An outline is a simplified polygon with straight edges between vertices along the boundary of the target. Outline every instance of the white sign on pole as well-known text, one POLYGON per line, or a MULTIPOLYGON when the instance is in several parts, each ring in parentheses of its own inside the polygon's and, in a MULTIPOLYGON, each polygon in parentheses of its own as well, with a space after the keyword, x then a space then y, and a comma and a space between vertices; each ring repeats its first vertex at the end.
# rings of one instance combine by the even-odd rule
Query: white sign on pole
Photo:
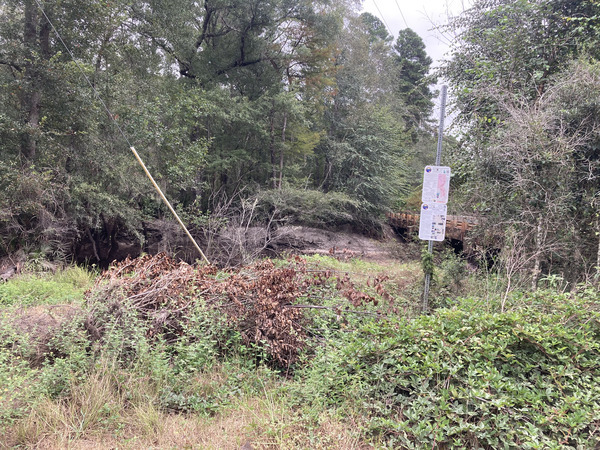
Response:
POLYGON ((430 204, 424 203, 421 207, 420 215, 419 234, 419 238, 422 240, 439 241, 443 241, 445 237, 447 210, 447 204, 435 203, 430 204))
POLYGON ((451 171, 450 167, 442 166, 427 166, 424 170, 422 197, 422 203, 441 203, 445 204, 448 202, 449 182, 450 184, 451 171))

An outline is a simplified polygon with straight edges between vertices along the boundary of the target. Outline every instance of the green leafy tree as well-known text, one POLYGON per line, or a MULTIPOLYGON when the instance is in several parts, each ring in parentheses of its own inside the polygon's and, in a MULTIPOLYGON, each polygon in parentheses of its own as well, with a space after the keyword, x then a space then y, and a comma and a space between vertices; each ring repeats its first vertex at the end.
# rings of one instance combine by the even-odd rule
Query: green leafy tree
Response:
POLYGON ((451 53, 451 57, 441 69, 441 75, 448 80, 461 113, 459 121, 467 126, 488 129, 502 119, 498 115, 498 99, 501 95, 510 97, 513 93, 519 100, 523 97, 534 102, 545 92, 550 77, 565 68, 571 60, 583 52, 590 51, 598 57, 598 40, 599 6, 593 2, 576 2, 568 0, 537 1, 515 0, 479 0, 469 9, 449 22, 448 30, 457 36, 451 53))
POLYGON ((360 14, 360 19, 364 27, 364 28, 371 37, 371 41, 374 42, 378 40, 385 42, 389 42, 393 40, 393 37, 389 34, 387 29, 384 23, 380 19, 373 15, 367 12, 360 14))
POLYGON ((425 50, 425 45, 420 36, 409 28, 400 30, 394 46, 396 71, 396 93, 403 99, 407 109, 403 115, 407 126, 414 130, 423 128, 433 110, 433 94, 429 87, 436 81, 435 77, 428 75, 433 61, 427 54, 425 50))
MULTIPOLYGON (((47 17, 63 29, 63 39, 78 57, 87 59, 101 53, 104 33, 113 25, 112 15, 114 11, 97 2, 62 2, 58 4, 43 3, 44 13, 35 1, 2 1, 2 11, 6 14, 0 26, 0 38, 2 42, 2 96, 7 99, 2 112, 4 119, 2 133, 11 137, 3 142, 2 160, 11 196, 5 197, 2 225, 6 244, 1 251, 8 252, 20 247, 41 242, 61 244, 77 235, 77 230, 69 184, 77 176, 76 172, 81 166, 90 167, 86 160, 90 132, 99 124, 94 106, 89 103, 89 92, 82 89, 81 76, 52 30, 47 17), (93 17, 107 26, 97 26, 94 20, 83 33, 80 26, 81 16, 93 17)), ((93 79, 94 66, 86 65, 87 75, 93 79)))
POLYGON ((394 89, 391 69, 393 62, 390 42, 387 36, 372 32, 381 29, 372 18, 365 22, 363 16, 349 24, 339 43, 340 52, 336 59, 335 93, 329 99, 325 115, 327 134, 316 149, 317 180, 326 192, 343 192, 358 200, 359 208, 357 215, 361 218, 363 230, 378 232, 382 213, 386 211, 403 190, 404 144, 406 140, 401 114, 403 103, 393 95, 394 89))
POLYGON ((90 246, 91 259, 109 261, 117 253, 119 234, 139 234, 141 216, 139 206, 153 197, 128 150, 128 146, 117 126, 127 131, 132 143, 146 145, 155 150, 151 163, 160 168, 170 167, 163 178, 173 191, 188 188, 206 145, 206 140, 195 137, 197 126, 194 116, 186 113, 183 99, 191 98, 181 90, 166 88, 174 79, 164 75, 169 63, 144 40, 134 43, 139 36, 126 26, 131 21, 125 2, 83 2, 74 0, 60 3, 41 3, 43 10, 33 1, 2 2, 2 8, 7 14, 0 25, 0 38, 6 51, 1 56, 2 97, 8 100, 2 111, 2 134, 11 138, 3 141, 2 157, 8 196, 4 198, 2 224, 5 241, 2 251, 9 252, 25 245, 33 246, 44 243, 70 254, 75 246, 90 246), (93 94, 92 86, 113 114, 112 118, 93 94), (155 104, 149 104, 153 92, 166 92, 155 104), (61 34, 59 40, 46 17, 54 24, 61 34), (77 63, 63 47, 64 41, 77 63))
POLYGON ((473 202, 480 211, 484 211, 488 220, 487 228, 498 236, 504 236, 501 266, 513 288, 516 281, 529 282, 534 289, 542 274, 556 274, 573 283, 592 272, 598 261, 598 247, 589 244, 598 242, 597 234, 599 225, 597 218, 600 134, 600 124, 598 120, 600 87, 598 63, 574 62, 565 70, 550 79, 545 95, 533 105, 525 101, 521 103, 499 103, 504 121, 495 127, 494 134, 479 151, 473 162, 480 174, 469 177, 467 184, 473 202))
POLYGON ((598 56, 598 6, 596 2, 493 0, 476 2, 465 14, 452 20, 448 28, 458 36, 451 57, 440 73, 449 80, 460 114, 457 121, 463 132, 462 144, 453 154, 453 168, 463 184, 463 194, 468 207, 487 215, 498 230, 495 236, 505 236, 502 264, 510 281, 518 273, 535 287, 541 273, 561 272, 573 281, 582 276, 590 266, 591 256, 583 241, 590 234, 593 221, 590 208, 594 190, 583 175, 585 166, 594 174, 594 125, 579 114, 572 100, 577 99, 589 106, 591 101, 572 91, 566 96, 568 82, 575 85, 581 80, 587 93, 595 92, 594 82, 583 83, 591 75, 581 76, 586 71, 571 64, 581 55, 593 59, 598 56), (575 256, 580 265, 567 264, 568 255, 575 256), (568 115, 574 120, 570 124, 564 120, 568 115))
POLYGON ((305 158, 294 151, 297 131, 305 138, 311 133, 318 133, 318 110, 323 91, 329 84, 334 41, 342 25, 342 19, 350 10, 346 2, 301 2, 284 0, 252 1, 206 1, 186 7, 184 2, 135 2, 132 8, 140 34, 149 38, 178 68, 182 83, 202 88, 213 104, 203 123, 210 141, 208 149, 208 164, 200 175, 211 192, 223 190, 230 196, 242 186, 248 187, 269 185, 278 189, 282 184, 286 166, 296 164, 296 157, 305 158))
POLYGON ((347 205, 358 205, 365 223, 384 210, 398 191, 397 173, 402 153, 401 114, 405 104, 393 96, 391 40, 381 22, 373 17, 355 15, 355 2, 276 0, 243 2, 239 0, 206 0, 201 2, 142 0, 40 2, 45 12, 62 36, 60 40, 34 0, 4 0, 0 4, 4 19, 0 23, 0 98, 4 101, 0 116, 2 190, 0 225, 3 238, 1 252, 8 253, 25 244, 55 243, 64 253, 80 252, 94 261, 108 262, 118 255, 121 238, 141 237, 143 221, 166 214, 126 147, 133 144, 146 161, 158 183, 178 207, 206 211, 218 193, 232 199, 243 189, 249 193, 292 186, 312 187, 348 199, 347 205), (62 47, 64 41, 72 55, 62 47))

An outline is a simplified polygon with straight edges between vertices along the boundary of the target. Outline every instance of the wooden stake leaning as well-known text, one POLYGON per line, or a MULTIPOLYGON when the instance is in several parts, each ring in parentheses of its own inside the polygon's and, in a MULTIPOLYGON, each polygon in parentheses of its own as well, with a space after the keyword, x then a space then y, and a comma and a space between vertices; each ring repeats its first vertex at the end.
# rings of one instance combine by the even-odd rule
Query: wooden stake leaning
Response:
POLYGON ((168 200, 165 196, 160 188, 148 170, 140 156, 132 145, 130 148, 137 160, 151 182, 163 201, 167 206, 186 234, 207 264, 210 264, 210 262, 193 237, 168 200))
POLYGON ((140 156, 131 144, 123 130, 119 125, 107 105, 103 100, 79 63, 68 46, 66 44, 58 31, 46 13, 39 0, 35 0, 36 4, 56 35, 59 40, 78 68, 82 76, 90 87, 94 96, 102 105, 111 119, 113 123, 117 128, 127 143, 136 158, 162 199, 186 234, 207 264, 211 264, 208 259, 176 212, 159 187, 146 167, 140 156))

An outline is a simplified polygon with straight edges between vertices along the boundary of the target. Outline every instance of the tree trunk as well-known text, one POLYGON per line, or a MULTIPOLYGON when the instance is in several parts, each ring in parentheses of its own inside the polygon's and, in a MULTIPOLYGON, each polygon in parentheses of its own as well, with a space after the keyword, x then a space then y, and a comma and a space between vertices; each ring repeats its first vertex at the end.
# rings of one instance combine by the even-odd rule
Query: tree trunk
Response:
POLYGON ((33 85, 33 92, 26 96, 24 104, 24 112, 26 116, 26 126, 21 145, 21 152, 25 159, 29 161, 33 160, 36 154, 37 148, 37 133, 39 126, 40 113, 41 109, 40 105, 41 99, 41 93, 33 85))
POLYGON ((40 16, 35 2, 31 0, 25 0, 24 42, 26 50, 26 60, 23 84, 23 93, 21 99, 21 106, 25 128, 21 142, 21 153, 28 162, 36 157, 39 126, 41 114, 41 103, 42 99, 41 82, 37 67, 39 63, 36 59, 42 58, 47 61, 50 56, 50 24, 44 19, 40 20, 40 16), (40 30, 38 39, 38 24, 40 30))
POLYGON ((284 161, 284 150, 285 138, 287 122, 287 113, 285 113, 284 116, 283 126, 282 133, 282 147, 280 152, 279 171, 279 176, 278 189, 281 190, 282 184, 283 173, 284 161))
POLYGON ((532 279, 531 290, 533 291, 537 289, 538 281, 540 276, 541 270, 541 266, 543 250, 544 232, 542 222, 542 215, 539 216, 538 221, 535 239, 535 245, 534 266, 532 272, 532 279))

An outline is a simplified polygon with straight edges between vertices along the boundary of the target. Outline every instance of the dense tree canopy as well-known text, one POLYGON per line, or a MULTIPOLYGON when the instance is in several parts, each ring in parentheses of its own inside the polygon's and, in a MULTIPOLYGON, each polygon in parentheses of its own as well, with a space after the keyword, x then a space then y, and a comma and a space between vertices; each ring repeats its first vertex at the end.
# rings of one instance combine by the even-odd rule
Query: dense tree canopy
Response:
POLYGON ((356 2, 321 0, 205 0, 201 2, 140 0, 41 2, 30 0, 2 0, 0 30, 0 95, 3 106, 0 116, 2 191, 0 223, 0 253, 6 254, 21 248, 46 248, 67 255, 86 245, 94 260, 105 261, 115 256, 119 236, 129 235, 143 241, 147 221, 164 216, 164 210, 126 148, 134 144, 165 191, 183 213, 208 215, 220 201, 270 190, 295 189, 312 199, 313 192, 344 197, 345 214, 332 211, 328 225, 351 223, 362 231, 376 232, 386 209, 403 194, 403 170, 411 143, 405 132, 415 125, 405 122, 415 107, 424 117, 429 106, 411 105, 415 88, 431 98, 424 80, 429 62, 417 35, 410 36, 418 51, 419 68, 405 76, 410 56, 398 54, 382 22, 372 15, 358 15, 356 2))
POLYGON ((597 166, 600 122, 598 114, 598 52, 600 41, 600 5, 593 1, 563 1, 482 0, 474 2, 472 9, 450 22, 449 27, 458 37, 452 56, 440 72, 449 80, 460 113, 457 120, 463 134, 462 144, 453 156, 453 167, 463 185, 464 206, 488 217, 494 237, 504 236, 504 242, 495 244, 504 250, 500 261, 507 275, 517 275, 535 285, 542 274, 557 274, 572 282, 590 274, 599 260, 597 198, 600 192, 597 166))
MULTIPOLYGON (((464 14, 449 21, 445 29, 456 38, 448 59, 435 76, 422 39, 411 29, 401 30, 395 40, 376 16, 358 13, 358 3, 351 0, 204 0, 200 2, 149 0, 69 1, 1 0, 0 5, 0 139, 0 254, 43 249, 57 257, 83 253, 93 262, 106 262, 119 255, 120 238, 142 242, 152 234, 151 222, 168 216, 126 148, 134 144, 162 187, 186 219, 201 229, 226 205, 232 208, 255 205, 248 220, 275 225, 296 220, 328 226, 350 225, 363 232, 378 233, 385 210, 404 201, 419 179, 413 173, 436 138, 429 129, 434 94, 430 88, 438 75, 448 81, 454 100, 458 146, 451 148, 455 190, 453 208, 480 215, 492 225, 491 240, 502 249, 501 269, 534 286, 543 274, 558 274, 573 281, 590 274, 600 261, 599 176, 598 62, 600 43, 600 5, 597 0, 476 0, 464 14)), ((235 223, 224 215, 216 223, 235 223)))
POLYGON ((518 97, 533 101, 543 95, 552 76, 565 68, 573 58, 583 53, 598 57, 598 5, 588 1, 554 0, 549 1, 543 0, 530 1, 522 0, 479 0, 467 11, 450 21, 447 27, 457 37, 450 57, 441 72, 453 88, 461 114, 458 119, 464 123, 475 124, 489 119, 495 121, 499 96, 518 97))

